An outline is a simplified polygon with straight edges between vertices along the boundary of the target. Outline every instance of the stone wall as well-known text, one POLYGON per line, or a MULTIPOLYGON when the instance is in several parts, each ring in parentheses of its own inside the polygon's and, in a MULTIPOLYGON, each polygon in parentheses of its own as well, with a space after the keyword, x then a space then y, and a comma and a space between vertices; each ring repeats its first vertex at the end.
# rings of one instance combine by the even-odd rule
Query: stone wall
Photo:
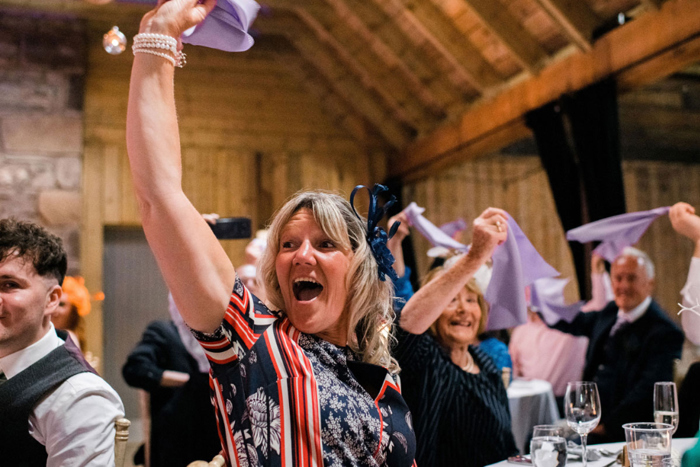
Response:
POLYGON ((63 238, 69 257, 69 273, 76 274, 80 271, 79 252, 79 240, 81 213, 81 198, 80 193, 83 144, 83 94, 86 60, 84 25, 78 21, 49 16, 22 15, 0 10, 0 217, 14 217, 38 222, 63 238))

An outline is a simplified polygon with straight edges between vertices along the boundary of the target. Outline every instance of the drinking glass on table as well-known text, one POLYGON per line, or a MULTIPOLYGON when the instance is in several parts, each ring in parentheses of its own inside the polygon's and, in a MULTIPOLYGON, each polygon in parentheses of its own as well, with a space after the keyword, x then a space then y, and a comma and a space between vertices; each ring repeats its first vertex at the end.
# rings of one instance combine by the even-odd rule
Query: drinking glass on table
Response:
POLYGON ((679 420, 679 411, 677 391, 676 386, 674 382, 656 382, 654 388, 654 421, 657 423, 664 423, 673 425, 672 436, 678 428, 679 420))
POLYGON ((581 439, 583 467, 587 467, 587 451, 586 446, 587 436, 599 423, 601 416, 601 406, 597 386, 594 382, 568 382, 564 401, 565 416, 569 427, 579 435, 581 439))
POLYGON ((623 426, 625 433, 626 442, 630 460, 632 467, 662 467, 671 457, 671 434, 674 428, 673 425, 661 423, 630 423, 623 426))
POLYGON ((533 428, 533 436, 530 444, 531 460, 535 467, 565 467, 567 456, 566 440, 564 437, 562 427, 554 425, 538 425, 533 428))

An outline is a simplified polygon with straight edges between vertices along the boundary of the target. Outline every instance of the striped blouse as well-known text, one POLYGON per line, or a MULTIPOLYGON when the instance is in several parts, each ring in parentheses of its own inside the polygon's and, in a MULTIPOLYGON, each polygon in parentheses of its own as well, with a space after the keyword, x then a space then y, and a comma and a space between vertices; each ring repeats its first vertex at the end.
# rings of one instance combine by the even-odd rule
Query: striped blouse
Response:
POLYGON ((216 332, 209 334, 192 331, 206 352, 211 365, 210 384, 217 417, 220 438, 228 465, 241 467, 258 466, 410 466, 414 464, 415 442, 410 414, 396 383, 386 369, 357 361, 349 348, 338 347, 315 336, 297 331, 287 318, 271 311, 247 290, 237 277, 223 322, 216 332))
POLYGON ((506 459, 510 455, 516 454, 517 450, 511 429, 511 419, 506 391, 501 380, 501 372, 479 347, 469 346, 469 350, 480 369, 480 374, 467 373, 452 362, 446 351, 428 334, 416 335, 410 334, 398 328, 396 332, 398 343, 395 349, 395 355, 402 369, 401 376, 404 397, 413 414, 417 443, 416 461, 419 466, 470 466, 479 467, 506 459))

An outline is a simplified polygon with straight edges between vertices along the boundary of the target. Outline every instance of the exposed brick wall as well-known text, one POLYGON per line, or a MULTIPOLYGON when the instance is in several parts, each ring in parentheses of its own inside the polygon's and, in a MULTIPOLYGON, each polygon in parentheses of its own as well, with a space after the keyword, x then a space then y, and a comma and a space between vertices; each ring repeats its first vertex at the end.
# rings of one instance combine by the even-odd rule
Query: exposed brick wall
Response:
POLYGON ((83 25, 79 22, 50 16, 22 15, 0 10, 0 217, 12 216, 38 222, 63 238, 69 257, 69 273, 77 273, 80 267, 79 256, 81 158, 83 149, 83 123, 82 98, 86 59, 83 25))

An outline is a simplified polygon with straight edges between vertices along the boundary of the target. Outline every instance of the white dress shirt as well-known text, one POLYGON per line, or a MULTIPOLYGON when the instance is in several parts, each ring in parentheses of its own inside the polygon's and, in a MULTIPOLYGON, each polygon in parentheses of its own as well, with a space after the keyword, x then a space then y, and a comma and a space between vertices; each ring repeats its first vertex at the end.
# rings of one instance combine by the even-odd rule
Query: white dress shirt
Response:
MULTIPOLYGON (((115 420, 124 416, 123 404, 115 390, 101 378, 93 373, 86 372, 72 376, 47 395, 37 404, 29 418, 29 434, 45 447, 48 455, 47 467, 114 466, 114 456, 115 420)), ((37 342, 26 348, 4 357, 0 358, 0 368, 5 374, 10 379, 65 343, 58 337, 52 323, 50 331, 37 342)))
POLYGON ((690 341, 695 345, 700 346, 700 269, 700 258, 692 257, 687 280, 685 285, 681 292, 682 296, 682 306, 687 308, 696 307, 692 310, 686 310, 681 313, 681 321, 683 330, 690 341))

